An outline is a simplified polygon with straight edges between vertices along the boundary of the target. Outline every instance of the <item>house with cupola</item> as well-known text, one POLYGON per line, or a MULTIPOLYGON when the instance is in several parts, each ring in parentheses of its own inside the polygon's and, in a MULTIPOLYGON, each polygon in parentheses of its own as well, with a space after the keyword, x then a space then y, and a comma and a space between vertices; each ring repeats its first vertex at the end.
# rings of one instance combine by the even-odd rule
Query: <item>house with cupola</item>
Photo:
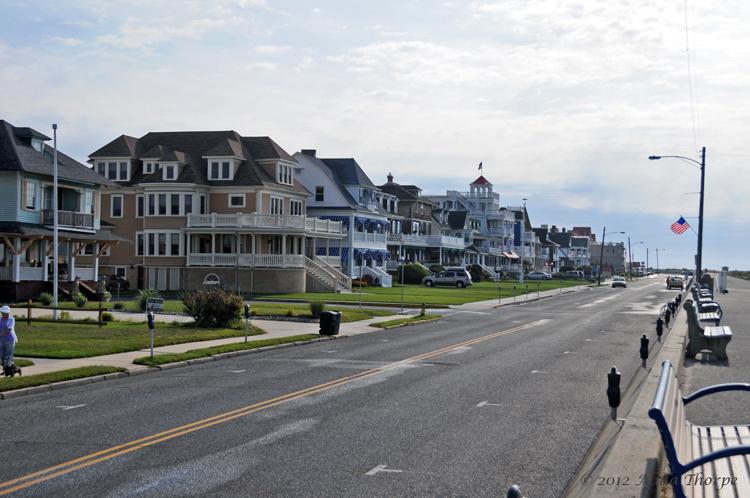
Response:
POLYGON ((0 119, 0 302, 14 302, 35 297, 44 292, 51 292, 55 286, 67 293, 76 279, 82 282, 81 291, 92 296, 95 292, 101 258, 106 257, 114 247, 132 247, 128 239, 112 234, 114 226, 103 219, 100 206, 102 187, 116 192, 118 184, 98 174, 56 148, 53 138, 30 127, 18 127, 0 119))
POLYGON ((117 186, 103 190, 101 205, 103 220, 118 226, 114 232, 135 242, 132 246, 113 249, 103 262, 109 272, 122 276, 138 289, 176 290, 195 289, 217 286, 245 293, 283 293, 313 291, 335 291, 350 288, 349 278, 316 256, 315 247, 318 242, 337 248, 346 235, 340 221, 307 217, 307 205, 310 192, 295 177, 296 160, 269 137, 245 137, 234 131, 202 131, 198 132, 151 132, 139 138, 122 135, 92 153, 89 161, 96 172, 117 186))

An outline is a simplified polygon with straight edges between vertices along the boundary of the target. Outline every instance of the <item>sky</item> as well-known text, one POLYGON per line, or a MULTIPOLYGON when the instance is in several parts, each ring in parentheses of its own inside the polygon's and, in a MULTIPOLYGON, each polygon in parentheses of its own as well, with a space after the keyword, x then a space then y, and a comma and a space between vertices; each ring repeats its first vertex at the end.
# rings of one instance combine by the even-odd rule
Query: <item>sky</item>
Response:
POLYGON ((608 241, 630 242, 634 261, 647 261, 654 268, 658 248, 659 267, 693 267, 697 244, 700 167, 680 158, 647 159, 652 155, 682 156, 700 162, 701 148, 706 147, 703 262, 707 268, 750 269, 744 253, 750 242, 745 228, 750 220, 750 172, 744 165, 750 154, 750 3, 743 0, 603 0, 381 1, 167 0, 69 1, 1 0, 0 5, 0 119, 52 135, 51 123, 57 123, 59 150, 85 163, 89 154, 123 134, 138 137, 152 131, 234 130, 244 136, 269 136, 289 153, 316 148, 319 157, 354 157, 376 186, 383 184, 389 171, 397 183, 419 185, 425 195, 467 190, 481 172, 493 184, 503 206, 527 205, 532 226, 591 227, 599 241, 606 226, 608 241), (679 236, 669 229, 682 215, 693 228, 679 236))

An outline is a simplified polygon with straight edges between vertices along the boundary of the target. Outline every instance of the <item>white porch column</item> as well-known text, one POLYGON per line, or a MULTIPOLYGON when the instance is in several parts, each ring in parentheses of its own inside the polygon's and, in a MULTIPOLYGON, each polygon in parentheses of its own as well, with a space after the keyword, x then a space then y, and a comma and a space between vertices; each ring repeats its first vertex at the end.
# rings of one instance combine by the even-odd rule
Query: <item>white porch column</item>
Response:
POLYGON ((41 243, 41 250, 40 255, 43 259, 43 266, 42 264, 43 272, 43 281, 47 282, 49 279, 48 273, 49 271, 49 258, 47 255, 47 251, 49 250, 50 242, 51 241, 45 240, 41 243))
POLYGON ((286 268, 286 264, 287 244, 287 235, 285 234, 283 235, 282 236, 282 248, 281 252, 282 256, 282 268, 286 268))
POLYGON ((330 254, 330 239, 328 238, 326 238, 326 252, 325 250, 326 261, 327 263, 327 258, 330 254))
POLYGON ((98 275, 99 259, 98 254, 99 248, 99 244, 93 244, 94 248, 93 261, 93 279, 94 281, 98 281, 98 275))
POLYGON ((71 282, 75 280, 75 259, 74 255, 75 251, 75 242, 68 242, 68 256, 69 261, 68 265, 69 269, 69 273, 68 275, 71 282))
POLYGON ((20 282, 20 262, 21 254, 14 254, 21 246, 21 239, 18 237, 14 237, 12 240, 13 246, 13 250, 12 255, 13 259, 12 266, 12 276, 11 278, 12 282, 20 282))

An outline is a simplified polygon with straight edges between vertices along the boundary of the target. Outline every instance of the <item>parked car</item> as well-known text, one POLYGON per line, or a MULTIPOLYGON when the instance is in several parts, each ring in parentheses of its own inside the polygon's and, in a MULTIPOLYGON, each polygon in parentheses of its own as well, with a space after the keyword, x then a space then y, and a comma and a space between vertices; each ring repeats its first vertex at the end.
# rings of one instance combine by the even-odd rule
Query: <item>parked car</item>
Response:
POLYGON ((117 275, 111 274, 103 274, 99 276, 104 278, 107 291, 117 290, 119 285, 119 290, 125 291, 129 290, 130 284, 126 279, 117 275))
POLYGON ((672 277, 668 277, 667 285, 667 289, 677 288, 681 290, 685 289, 684 288, 684 282, 682 278, 683 277, 675 276, 670 276, 672 277))
POLYGON ((565 277, 572 277, 578 279, 584 279, 584 273, 581 271, 567 271, 562 275, 565 277))
POLYGON ((524 276, 525 279, 534 280, 551 280, 552 278, 551 274, 544 272, 539 271, 535 271, 528 274, 524 276))
POLYGON ((621 287, 625 288, 627 287, 627 283, 626 278, 618 276, 614 276, 612 280, 612 286, 613 288, 617 287, 621 287))
POLYGON ((432 287, 436 285, 448 285, 455 286, 458 288, 463 288, 473 284, 470 274, 464 269, 451 269, 441 272, 436 275, 427 276, 423 278, 422 283, 428 287, 432 287))

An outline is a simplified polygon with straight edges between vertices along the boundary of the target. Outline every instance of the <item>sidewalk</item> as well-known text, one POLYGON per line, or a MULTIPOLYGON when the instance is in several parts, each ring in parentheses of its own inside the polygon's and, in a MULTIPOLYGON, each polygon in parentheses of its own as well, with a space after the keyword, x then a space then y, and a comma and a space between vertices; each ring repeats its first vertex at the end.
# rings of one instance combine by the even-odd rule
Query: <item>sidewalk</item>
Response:
MULTIPOLYGON (((22 369, 24 375, 33 375, 80 367, 97 365, 122 367, 130 371, 144 370, 150 368, 132 363, 134 359, 150 355, 150 349, 101 356, 73 359, 27 358, 36 364, 22 369)), ((298 335, 319 333, 319 323, 312 323, 251 319, 250 323, 266 331, 263 335, 249 337, 248 341, 287 337, 298 335)), ((535 293, 525 296, 512 297, 499 300, 482 301, 453 306, 448 309, 427 310, 427 313, 440 315, 465 310, 490 309, 495 307, 530 302, 543 298, 561 295, 559 288, 539 293, 539 298, 535 293)), ((155 347, 154 354, 182 353, 189 350, 206 348, 231 343, 244 342, 244 336, 232 338, 155 347)), ((368 326, 372 323, 388 321, 398 318, 398 316, 385 316, 360 321, 341 324, 339 338, 377 331, 382 329, 368 326)), ((145 321, 145 315, 141 313, 110 311, 118 321, 145 321)), ((154 319, 160 322, 189 321, 193 319, 184 315, 156 314, 154 319)), ((94 316, 98 311, 69 310, 72 319, 94 316)), ((589 289, 581 286, 563 289, 562 294, 589 289)), ((20 307, 11 309, 12 315, 26 314, 26 308, 20 307)), ((419 313, 420 309, 405 309, 405 315, 413 315, 419 313)), ((396 305, 392 309, 398 313, 400 307, 396 305)))

